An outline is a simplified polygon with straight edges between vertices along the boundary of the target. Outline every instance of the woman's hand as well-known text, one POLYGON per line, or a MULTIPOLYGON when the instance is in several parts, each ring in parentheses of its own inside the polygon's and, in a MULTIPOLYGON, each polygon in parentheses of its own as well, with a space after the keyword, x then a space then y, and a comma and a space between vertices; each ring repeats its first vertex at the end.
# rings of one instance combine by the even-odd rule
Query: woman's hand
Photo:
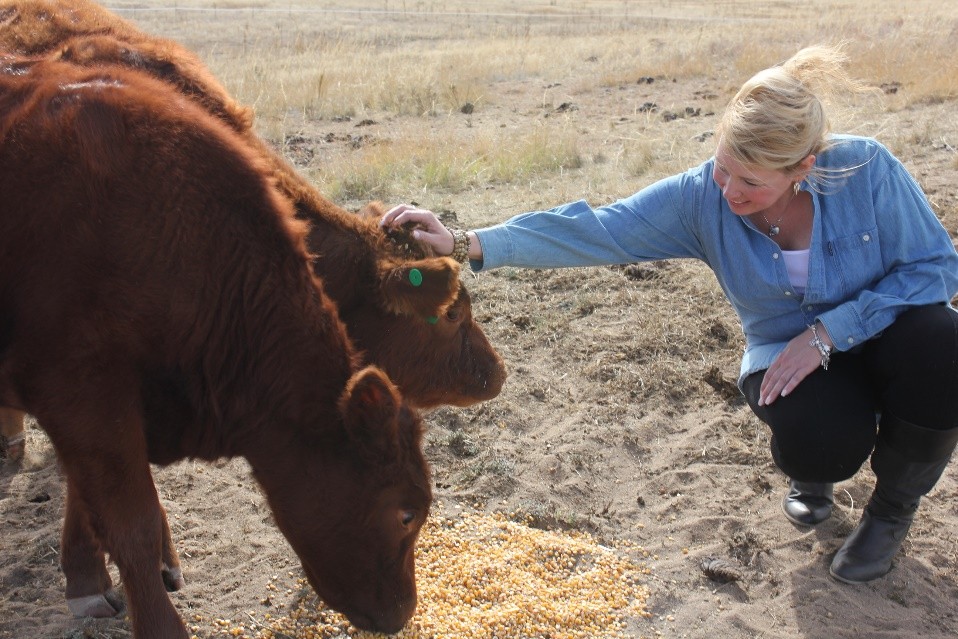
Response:
POLYGON ((380 224, 388 228, 395 228, 411 222, 416 225, 412 235, 415 240, 431 247, 440 256, 450 255, 454 247, 454 239, 452 234, 431 211, 414 207, 406 204, 401 204, 389 210, 381 219, 380 224))
MULTIPOLYGON (((790 341, 784 350, 766 371, 760 390, 759 406, 769 405, 779 398, 786 396, 796 388, 805 378, 822 364, 822 356, 818 349, 812 342, 813 335, 811 329, 807 329, 790 341)), ((825 343, 831 347, 832 343, 823 326, 818 324, 818 333, 825 343)))

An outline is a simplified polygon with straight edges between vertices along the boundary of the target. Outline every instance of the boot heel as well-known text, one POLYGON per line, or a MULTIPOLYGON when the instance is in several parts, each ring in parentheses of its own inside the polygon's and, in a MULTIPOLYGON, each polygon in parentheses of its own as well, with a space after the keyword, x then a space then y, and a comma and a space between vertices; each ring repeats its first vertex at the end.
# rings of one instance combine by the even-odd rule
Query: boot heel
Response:
POLYGON ((834 485, 830 483, 800 482, 790 479, 790 486, 782 502, 782 509, 787 519, 798 526, 808 527, 817 525, 830 517, 833 507, 833 493, 834 485))

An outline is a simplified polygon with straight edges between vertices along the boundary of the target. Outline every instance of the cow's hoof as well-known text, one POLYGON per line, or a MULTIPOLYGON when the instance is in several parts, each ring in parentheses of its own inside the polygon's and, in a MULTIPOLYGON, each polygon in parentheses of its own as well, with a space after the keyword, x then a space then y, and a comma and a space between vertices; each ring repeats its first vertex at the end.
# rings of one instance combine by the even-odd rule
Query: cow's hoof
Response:
POLYGON ((161 572, 165 587, 168 592, 175 592, 180 590, 185 587, 186 583, 182 575, 182 571, 179 567, 171 568, 164 565, 161 572))
POLYGON ((4 455, 9 462, 17 462, 23 459, 25 448, 25 437, 21 435, 22 436, 6 439, 2 446, 4 455))
POLYGON ((70 611, 74 617, 84 617, 107 618, 115 616, 124 609, 122 602, 113 591, 107 591, 106 593, 74 598, 68 598, 67 603, 70 611))

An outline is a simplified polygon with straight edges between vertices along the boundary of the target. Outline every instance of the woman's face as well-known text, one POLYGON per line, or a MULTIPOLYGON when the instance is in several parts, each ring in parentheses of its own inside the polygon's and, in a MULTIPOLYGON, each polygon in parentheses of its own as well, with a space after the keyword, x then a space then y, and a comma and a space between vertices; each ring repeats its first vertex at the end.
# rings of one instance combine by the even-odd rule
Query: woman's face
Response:
POLYGON ((766 169, 752 165, 738 163, 720 144, 716 151, 713 179, 722 190, 723 195, 733 213, 740 216, 747 216, 765 211, 780 201, 789 199, 794 178, 782 171, 766 169))

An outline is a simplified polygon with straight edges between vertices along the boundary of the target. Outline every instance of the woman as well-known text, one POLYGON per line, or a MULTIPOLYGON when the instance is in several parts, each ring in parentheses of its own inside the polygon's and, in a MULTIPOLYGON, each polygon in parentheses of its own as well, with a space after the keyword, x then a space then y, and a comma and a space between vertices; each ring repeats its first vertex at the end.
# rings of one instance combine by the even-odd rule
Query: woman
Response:
POLYGON ((842 582, 862 583, 887 574, 911 524, 921 497, 935 486, 958 443, 958 314, 949 305, 958 288, 958 253, 917 184, 893 155, 874 139, 830 134, 822 100, 827 95, 862 88, 844 72, 844 56, 838 48, 812 47, 751 78, 731 101, 716 130, 716 154, 702 165, 652 185, 627 198, 595 210, 581 200, 547 211, 522 214, 494 227, 468 232, 447 230, 431 212, 402 205, 387 212, 383 225, 417 224, 416 237, 440 254, 450 254, 480 271, 507 265, 539 268, 617 264, 669 258, 698 258, 710 266, 741 320, 747 343, 738 383, 755 415, 770 426, 772 458, 791 481, 782 505, 787 518, 798 525, 813 526, 830 517, 834 483, 852 477, 869 457, 878 480, 860 522, 833 559, 829 573, 842 582))

